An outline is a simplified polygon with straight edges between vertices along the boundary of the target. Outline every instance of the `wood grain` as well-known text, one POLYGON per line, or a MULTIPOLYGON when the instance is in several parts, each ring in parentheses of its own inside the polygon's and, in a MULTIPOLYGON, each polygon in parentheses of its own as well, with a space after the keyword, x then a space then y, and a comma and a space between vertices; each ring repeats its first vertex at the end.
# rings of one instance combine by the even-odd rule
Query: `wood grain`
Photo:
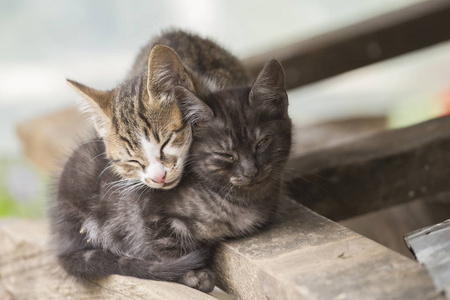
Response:
POLYGON ((207 300, 216 298, 180 284, 165 282, 146 280, 129 277, 114 275, 102 280, 80 282, 69 276, 59 267, 47 244, 48 236, 46 223, 42 221, 21 220, 13 219, 0 219, 0 299, 34 299, 38 300, 57 299, 150 299, 162 300, 173 299, 207 300))
POLYGON ((286 200, 286 206, 279 222, 266 231, 251 237, 221 244, 214 259, 222 288, 238 299, 380 299, 406 299, 411 300, 444 299, 435 288, 427 272, 420 264, 384 247, 329 220, 290 200, 286 200))

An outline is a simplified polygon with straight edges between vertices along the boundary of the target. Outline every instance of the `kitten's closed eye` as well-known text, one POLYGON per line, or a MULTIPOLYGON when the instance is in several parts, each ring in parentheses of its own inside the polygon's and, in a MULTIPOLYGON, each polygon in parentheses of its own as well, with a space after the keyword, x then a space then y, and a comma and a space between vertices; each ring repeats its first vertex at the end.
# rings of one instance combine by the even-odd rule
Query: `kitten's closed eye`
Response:
POLYGON ((217 152, 213 152, 214 156, 222 160, 231 161, 229 162, 237 161, 237 159, 233 154, 227 153, 217 152))
POLYGON ((258 142, 256 146, 256 150, 259 151, 265 150, 265 149, 270 144, 271 138, 269 135, 265 137, 258 142))
POLYGON ((129 160, 126 162, 134 165, 138 165, 143 169, 145 169, 145 166, 140 162, 136 160, 129 160))

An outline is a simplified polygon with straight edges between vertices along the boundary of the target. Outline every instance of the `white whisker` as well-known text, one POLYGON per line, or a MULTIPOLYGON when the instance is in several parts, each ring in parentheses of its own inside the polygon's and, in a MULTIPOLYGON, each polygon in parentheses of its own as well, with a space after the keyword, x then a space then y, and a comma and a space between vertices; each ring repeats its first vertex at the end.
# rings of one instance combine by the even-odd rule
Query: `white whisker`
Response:
POLYGON ((105 172, 109 169, 114 166, 113 162, 111 160, 105 167, 104 169, 97 177, 96 183, 98 183, 99 180, 104 173, 105 172))
POLYGON ((97 158, 102 155, 106 153, 107 152, 103 152, 99 154, 92 158, 88 163, 90 163, 97 158))

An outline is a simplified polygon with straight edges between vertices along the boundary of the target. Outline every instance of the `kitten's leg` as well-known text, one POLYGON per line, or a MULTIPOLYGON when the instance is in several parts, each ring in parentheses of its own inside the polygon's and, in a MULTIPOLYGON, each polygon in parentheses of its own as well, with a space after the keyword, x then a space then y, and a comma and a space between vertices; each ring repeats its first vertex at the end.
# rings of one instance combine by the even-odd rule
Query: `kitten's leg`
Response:
POLYGON ((199 290, 207 293, 211 292, 214 288, 215 284, 215 275, 212 270, 204 268, 202 269, 191 270, 182 277, 179 282, 183 284, 199 290))
POLYGON ((196 251, 177 259, 164 259, 160 261, 145 260, 117 255, 109 251, 100 249, 84 249, 58 255, 60 263, 68 273, 77 277, 89 279, 95 279, 115 274, 155 280, 172 281, 180 282, 180 278, 191 270, 205 266, 205 251, 196 251))

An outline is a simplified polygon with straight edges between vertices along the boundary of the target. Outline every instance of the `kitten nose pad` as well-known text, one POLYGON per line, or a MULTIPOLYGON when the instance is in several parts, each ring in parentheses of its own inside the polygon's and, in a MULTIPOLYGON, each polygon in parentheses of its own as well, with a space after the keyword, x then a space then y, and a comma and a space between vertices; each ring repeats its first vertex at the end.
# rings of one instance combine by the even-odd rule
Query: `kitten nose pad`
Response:
POLYGON ((254 160, 247 157, 246 157, 242 159, 241 164, 241 173, 244 178, 251 180, 255 178, 258 172, 258 168, 255 161, 254 160))
POLYGON ((165 167, 161 164, 156 162, 152 163, 150 163, 149 167, 146 169, 145 176, 149 180, 153 182, 158 184, 162 184, 165 183, 166 171, 165 167))
POLYGON ((156 183, 165 183, 165 179, 166 173, 164 170, 164 172, 157 174, 150 178, 150 179, 156 183))
POLYGON ((256 176, 258 172, 257 168, 252 168, 248 169, 243 172, 243 176, 246 178, 250 179, 254 179, 256 176))

